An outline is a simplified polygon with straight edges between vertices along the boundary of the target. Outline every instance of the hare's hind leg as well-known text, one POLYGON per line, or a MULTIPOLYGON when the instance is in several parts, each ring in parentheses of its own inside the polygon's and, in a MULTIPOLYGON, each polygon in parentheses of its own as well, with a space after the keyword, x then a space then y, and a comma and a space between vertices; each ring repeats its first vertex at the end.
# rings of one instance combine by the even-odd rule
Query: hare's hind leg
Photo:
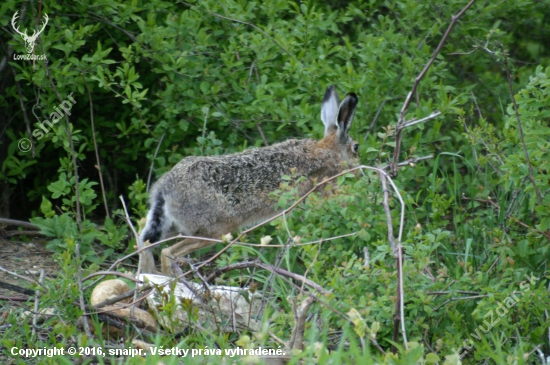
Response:
POLYGON ((163 249, 161 253, 161 271, 166 275, 170 276, 172 271, 171 268, 172 263, 180 257, 184 256, 189 253, 215 244, 215 242, 189 238, 175 244, 170 247, 163 249))

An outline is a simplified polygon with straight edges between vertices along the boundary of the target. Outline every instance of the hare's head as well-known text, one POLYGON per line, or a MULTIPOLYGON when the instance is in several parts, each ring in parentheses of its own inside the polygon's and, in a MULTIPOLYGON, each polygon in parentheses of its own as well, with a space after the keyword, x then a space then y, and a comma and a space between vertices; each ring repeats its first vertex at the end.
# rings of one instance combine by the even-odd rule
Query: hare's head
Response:
POLYGON ((358 96, 354 93, 350 93, 345 96, 344 100, 340 103, 339 98, 334 86, 327 88, 322 105, 321 118, 325 127, 325 134, 323 139, 319 144, 324 148, 338 151, 343 161, 351 165, 357 165, 359 162, 359 144, 349 136, 349 131, 355 112, 358 102, 358 96))

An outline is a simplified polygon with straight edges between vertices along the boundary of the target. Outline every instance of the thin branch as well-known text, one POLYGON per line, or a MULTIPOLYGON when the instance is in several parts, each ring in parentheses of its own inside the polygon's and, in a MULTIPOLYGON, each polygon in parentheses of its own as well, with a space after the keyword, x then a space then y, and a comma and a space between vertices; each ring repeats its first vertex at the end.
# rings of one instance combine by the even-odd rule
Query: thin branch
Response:
MULTIPOLYGON (((75 181, 75 194, 76 216, 77 225, 81 234, 83 230, 82 225, 81 207, 80 203, 79 180, 77 160, 76 155, 72 133, 71 126, 68 113, 64 113, 66 124, 66 130, 69 141, 70 150, 71 154, 71 158, 73 166, 73 170, 75 181)), ((64 102, 63 101, 52 76, 50 72, 46 61, 45 66, 46 70, 46 74, 47 74, 53 89, 60 103, 64 102)))
POLYGON ((301 304, 297 309, 295 301, 292 303, 294 311, 295 326, 292 331, 291 338, 287 346, 288 350, 303 350, 303 338, 305 330, 305 324, 307 313, 314 301, 314 297, 307 297, 301 304))
MULTIPOLYGON (((389 191, 387 185, 386 175, 379 174, 379 176, 382 186, 384 196, 383 203, 382 202, 386 215, 388 231, 388 237, 393 253, 397 260, 397 267, 398 281, 397 285, 396 308, 394 319, 394 324, 393 341, 398 342, 399 323, 401 322, 402 328, 403 341, 406 349, 408 348, 404 323, 404 312, 403 303, 404 299, 403 282, 403 276, 402 272, 403 268, 402 250, 399 237, 398 245, 395 244, 395 239, 393 233, 393 227, 390 208, 389 205, 389 191)), ((396 347, 392 345, 392 351, 396 353, 396 347)))
MULTIPOLYGON (((320 243, 317 250, 317 251, 312 261, 312 262, 307 268, 303 275, 305 279, 307 276, 310 270, 314 265, 317 260, 321 250, 320 243)), ((301 287, 300 292, 303 293, 303 289, 305 284, 304 282, 301 287)))
POLYGON ((261 33, 266 37, 268 38, 278 46, 286 53, 294 59, 294 55, 290 52, 277 41, 261 29, 255 25, 251 23, 224 16, 221 15, 213 12, 207 11, 208 10, 198 8, 198 7, 188 3, 184 2, 181 2, 191 8, 196 8, 218 18, 231 21, 249 26, 255 29, 261 33))
POLYGON ((439 112, 441 111, 435 110, 428 116, 419 120, 414 119, 406 122, 404 124, 396 126, 396 130, 401 130, 411 126, 425 122, 435 118, 441 115, 443 113, 439 112))
POLYGON ((16 76, 15 70, 10 66, 11 69, 14 76, 14 79, 17 87, 19 98, 21 109, 22 110, 25 123, 30 142, 31 143, 32 157, 35 158, 36 156, 35 143, 34 143, 29 120, 26 110, 24 102, 24 100, 21 88, 19 81, 17 81, 16 76))
POLYGON ((498 210, 500 210, 500 206, 496 203, 491 200, 490 198, 486 200, 485 199, 481 199, 475 198, 474 199, 466 197, 463 192, 462 200, 467 200, 479 202, 492 205, 493 206, 498 210))
POLYGON ((0 235, 0 236, 5 238, 17 236, 43 236, 44 234, 40 232, 36 231, 9 231, 4 234, 0 235))
MULTIPOLYGON (((466 132, 471 142, 471 147, 474 158, 477 167, 478 166, 479 166, 477 153, 476 150, 474 143, 474 139, 468 127, 465 118, 463 124, 463 125, 466 132)), ((481 119, 483 118, 475 97, 475 96, 472 90, 471 94, 479 114, 479 116, 481 119)))
POLYGON ((0 266, 0 271, 2 271, 7 273, 20 279, 22 279, 31 283, 34 283, 34 280, 30 278, 23 276, 9 270, 4 268, 5 267, 0 266))
MULTIPOLYGON (((96 276, 108 276, 106 275, 117 276, 122 277, 137 283, 141 283, 141 281, 135 278, 133 275, 116 272, 108 271, 101 271, 90 274, 81 280, 84 282, 96 276)), ((84 290, 88 289, 89 287, 88 285, 84 290)))
MULTIPOLYGON (((84 315, 89 316, 97 314, 103 314, 107 313, 109 314, 113 314, 112 312, 117 310, 122 309, 128 308, 134 306, 139 303, 145 299, 149 296, 153 294, 153 291, 149 291, 151 292, 146 293, 140 297, 135 301, 133 301, 129 303, 119 303, 118 305, 112 306, 105 306, 101 309, 103 310, 98 310, 94 312, 92 309, 94 307, 88 308, 89 312, 85 313, 84 314, 84 315)), ((127 317, 129 318, 133 318, 133 316, 131 317, 127 317)))
MULTIPOLYGON (((122 203, 125 214, 125 218, 136 240, 136 244, 138 248, 138 251, 134 253, 139 253, 138 272, 142 271, 149 272, 155 272, 155 261, 151 250, 145 250, 148 246, 140 240, 139 236, 132 223, 123 197, 122 195, 119 197, 122 203)), ((114 266, 110 266, 109 271, 110 271, 114 266)))
POLYGON ((488 297, 488 295, 473 295, 475 296, 471 296, 461 297, 451 298, 447 300, 437 307, 436 308, 430 307, 435 311, 439 310, 440 308, 453 301, 467 300, 472 299, 477 299, 481 298, 488 297))
POLYGON ((257 123, 256 126, 266 147, 269 146, 269 145, 265 136, 261 127, 261 123, 257 123))
POLYGON ((441 291, 431 292, 427 292, 426 295, 444 295, 456 293, 461 294, 468 294, 475 295, 479 295, 481 294, 479 292, 467 291, 456 290, 458 291, 441 291))
POLYGON ((149 189, 153 171, 154 166, 154 162, 158 153, 160 147, 163 140, 165 136, 165 132, 164 132, 161 137, 157 145, 157 147, 153 156, 147 182, 146 191, 147 192, 149 192, 149 189))
POLYGON ((269 271, 274 274, 285 276, 301 282, 302 284, 310 287, 322 294, 327 293, 326 290, 316 283, 308 279, 303 276, 286 270, 281 268, 275 267, 271 265, 263 263, 257 260, 253 261, 247 261, 229 265, 221 268, 217 269, 204 279, 208 282, 210 282, 217 277, 224 273, 229 271, 253 267, 263 269, 269 271))
POLYGON ((405 117, 413 96, 417 93, 417 89, 420 82, 422 80, 440 52, 442 48, 453 28, 462 15, 471 7, 476 0, 472 0, 456 15, 451 17, 451 21, 447 29, 432 56, 418 76, 416 77, 411 90, 407 96, 401 110, 398 122, 396 126, 395 148, 392 166, 391 170, 392 176, 396 176, 401 144, 402 135, 400 126, 405 123, 405 117))
MULTIPOLYGON (((385 104, 389 99, 386 97, 390 96, 388 94, 379 107, 368 129, 367 128, 367 133, 365 134, 364 141, 366 142, 367 139, 370 133, 374 127, 385 104)), ((399 76, 397 82, 396 80, 397 83, 402 76, 403 74, 402 72, 399 76)), ((394 90, 392 89, 394 88, 390 89, 390 92, 394 90)))
POLYGON ((147 284, 142 286, 138 288, 133 289, 124 293, 118 295, 105 300, 93 306, 95 309, 99 309, 109 305, 111 305, 127 298, 132 297, 137 293, 141 293, 148 290, 153 288, 153 286, 149 283, 147 284))
POLYGON ((33 230, 39 230, 40 228, 33 224, 29 222, 23 221, 15 220, 4 218, 0 218, 0 224, 3 224, 9 226, 15 226, 22 227, 33 230))
POLYGON ((193 295, 192 300, 196 299, 202 303, 200 304, 205 304, 206 302, 204 296, 200 294, 192 284, 186 279, 182 276, 183 273, 180 267, 176 261, 175 260, 171 262, 171 268, 176 276, 178 276, 178 282, 184 285, 193 295))
POLYGON ((413 165, 418 162, 430 159, 434 158, 433 157, 433 155, 426 155, 428 156, 424 156, 410 159, 403 161, 398 164, 399 167, 406 166, 413 164, 413 165))
MULTIPOLYGON (((292 243, 294 247, 310 245, 314 244, 323 243, 338 239, 348 237, 355 236, 357 235, 356 231, 351 233, 345 234, 328 238, 325 238, 313 241, 301 243, 292 243)), ((255 247, 270 248, 283 248, 288 245, 282 244, 268 244, 266 245, 249 243, 237 242, 236 245, 243 246, 255 247)))
MULTIPOLYGON (((38 286, 35 291, 35 295, 34 310, 32 326, 32 333, 31 338, 35 339, 36 333, 37 324, 39 307, 40 292, 40 288, 38 286)), ((45 270, 42 268, 40 271, 39 283, 42 284, 44 279, 45 270)))
MULTIPOLYGON (((384 106, 387 101, 392 99, 389 99, 389 97, 392 94, 396 84, 400 81, 403 76, 403 72, 402 70, 396 79, 393 83, 393 85, 387 93, 385 98, 380 106, 377 111, 374 118, 369 127, 366 134, 365 133, 364 141, 366 141, 368 136, 371 132, 375 125, 384 106)), ((430 30, 421 42, 417 45, 417 50, 421 50, 420 49, 427 39, 431 34, 431 30, 430 30)), ((413 55, 410 61, 414 60, 415 56, 416 55, 413 55)))
POLYGON ((90 90, 87 82, 83 74, 81 72, 81 76, 84 81, 85 86, 88 94, 90 107, 90 117, 94 146, 97 164, 96 168, 97 168, 99 175, 100 183, 104 204, 106 215, 109 219, 110 218, 105 189, 103 179, 98 149, 97 141, 96 137, 94 119, 93 108, 93 102, 90 90))
MULTIPOLYGON (((29 298, 31 297, 13 297, 0 295, 0 300, 3 301, 11 301, 26 302, 31 299, 29 298)), ((2 329, 7 327, 3 326, 0 326, 0 330, 2 330, 2 329)))
POLYGON ((386 215, 386 219, 388 228, 387 234, 394 257, 397 257, 397 249, 393 232, 393 227, 392 223, 391 210, 389 206, 389 190, 387 186, 387 182, 385 176, 386 175, 378 174, 381 182, 384 198, 382 204, 386 215))
MULTIPOLYGON (((80 307, 84 315, 86 315, 86 305, 85 305, 82 276, 81 258, 80 251, 80 244, 76 244, 75 249, 77 260, 78 271, 77 278, 78 288, 80 293, 79 294, 80 307)), ((84 323, 84 329, 87 337, 90 338, 92 337, 88 322, 85 318, 84 323)), ((38 292, 37 295, 38 297, 38 292)))
MULTIPOLYGON (((525 141, 521 122, 518 107, 515 98, 513 88, 511 75, 506 51, 501 44, 502 54, 504 58, 504 63, 507 75, 507 79, 509 88, 510 96, 511 97, 517 122, 518 131, 519 133, 525 158, 529 173, 529 177, 533 186, 536 196, 538 204, 542 206, 542 197, 540 191, 537 186, 535 181, 532 167, 526 145, 525 141)), ((546 237, 550 240, 550 234, 546 237)))

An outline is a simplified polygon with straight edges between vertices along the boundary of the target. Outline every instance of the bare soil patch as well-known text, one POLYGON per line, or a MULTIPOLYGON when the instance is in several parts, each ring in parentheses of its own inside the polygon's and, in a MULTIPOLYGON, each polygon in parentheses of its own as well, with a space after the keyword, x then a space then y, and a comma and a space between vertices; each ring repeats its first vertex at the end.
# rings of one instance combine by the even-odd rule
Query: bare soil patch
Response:
MULTIPOLYGON (((20 241, 16 238, 6 239, 0 237, 0 266, 10 271, 29 278, 35 277, 37 281, 40 274, 40 270, 44 268, 46 277, 55 277, 59 271, 59 266, 52 257, 52 253, 45 248, 46 240, 34 236, 31 242, 26 242, 20 241)), ((0 271, 0 281, 6 283, 29 289, 31 287, 30 283, 22 279, 18 278, 3 271, 0 271)), ((23 297, 26 295, 1 287, 0 288, 0 309, 10 305, 9 297, 23 297)))

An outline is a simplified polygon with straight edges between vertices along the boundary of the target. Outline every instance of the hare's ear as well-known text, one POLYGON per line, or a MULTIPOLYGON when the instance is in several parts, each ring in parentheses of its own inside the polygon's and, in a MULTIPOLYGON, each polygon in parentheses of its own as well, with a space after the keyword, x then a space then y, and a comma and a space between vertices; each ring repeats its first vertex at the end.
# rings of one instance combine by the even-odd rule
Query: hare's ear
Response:
POLYGON ((337 118, 339 138, 343 141, 347 140, 349 129, 355 113, 358 102, 358 96, 354 93, 348 93, 340 105, 337 118))
POLYGON ((321 113, 321 118, 325 127, 325 137, 332 128, 338 128, 337 121, 338 109, 339 103, 339 97, 335 89, 334 85, 327 88, 325 94, 323 101, 321 113))

